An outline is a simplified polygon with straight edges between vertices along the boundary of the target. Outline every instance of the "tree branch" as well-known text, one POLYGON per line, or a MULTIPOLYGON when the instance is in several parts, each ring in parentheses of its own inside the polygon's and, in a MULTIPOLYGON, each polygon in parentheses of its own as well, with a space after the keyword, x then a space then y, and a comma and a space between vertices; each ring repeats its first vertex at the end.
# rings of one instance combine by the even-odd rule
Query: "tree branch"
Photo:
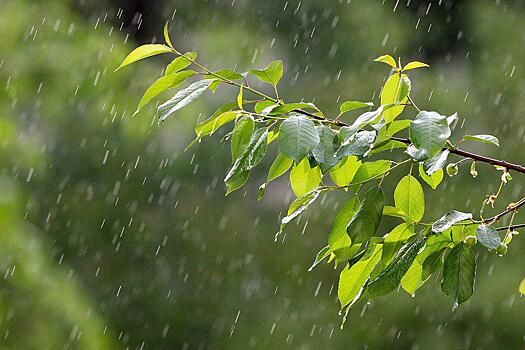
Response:
MULTIPOLYGON (((492 158, 461 150, 455 147, 447 148, 450 152, 459 156, 494 165, 498 165, 510 170, 511 170, 521 173, 525 173, 525 166, 523 166, 505 161, 492 158)), ((350 125, 339 120, 331 119, 308 112, 301 109, 297 109, 293 111, 308 116, 314 119, 327 122, 342 127, 350 125)), ((190 58, 185 58, 189 61, 207 73, 216 77, 228 84, 241 87, 242 85, 234 81, 225 78, 212 71, 190 58)), ((269 96, 259 91, 248 86, 243 86, 243 88, 270 101, 277 103, 282 103, 280 100, 269 96)), ((410 140, 405 138, 392 137, 389 139, 409 144, 411 144, 410 140)), ((418 108, 409 96, 409 101, 412 106, 418 110, 418 108)), ((173 53, 179 56, 183 55, 173 48, 173 53)))
POLYGON ((497 214, 492 217, 483 220, 484 223, 492 223, 498 221, 505 215, 517 210, 518 209, 522 206, 525 205, 525 197, 521 199, 516 203, 511 203, 507 208, 507 209, 498 214, 497 214))
MULTIPOLYGON (((460 149, 455 147, 446 148, 452 153, 465 158, 469 158, 480 162, 487 163, 493 165, 498 165, 503 167, 508 170, 512 170, 521 173, 525 173, 525 166, 520 165, 511 163, 504 160, 500 160, 492 158, 466 151, 460 149)), ((392 137, 389 139, 405 143, 406 144, 411 144, 410 140, 405 138, 392 137)))
POLYGON ((518 224, 507 226, 500 227, 496 228, 497 231, 508 230, 512 230, 521 228, 525 228, 525 224, 523 222, 522 224, 518 224))

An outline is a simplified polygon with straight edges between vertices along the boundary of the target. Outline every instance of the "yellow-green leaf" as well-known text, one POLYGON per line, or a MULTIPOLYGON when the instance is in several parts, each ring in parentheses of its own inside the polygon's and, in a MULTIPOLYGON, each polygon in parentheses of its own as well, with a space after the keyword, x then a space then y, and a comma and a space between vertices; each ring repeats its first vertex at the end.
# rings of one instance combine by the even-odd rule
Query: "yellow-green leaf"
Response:
POLYGON ((395 59, 392 56, 388 55, 383 55, 373 60, 376 62, 381 62, 386 64, 392 67, 392 68, 396 68, 397 67, 395 59))
POLYGON ((525 278, 520 282, 519 289, 519 293, 524 294, 525 294, 525 278))
POLYGON ((304 158, 302 161, 293 167, 290 173, 290 178, 291 184, 293 191, 297 197, 300 197, 311 191, 317 187, 321 180, 322 174, 320 168, 317 166, 311 169, 308 159, 304 158))
POLYGON ((337 186, 345 186, 349 184, 352 180, 358 169, 361 163, 355 156, 349 156, 343 158, 338 164, 331 169, 329 173, 331 178, 337 186))
POLYGON ((443 169, 439 169, 439 170, 435 172, 430 176, 425 172, 422 164, 420 164, 419 167, 419 172, 420 176, 432 189, 436 189, 443 179, 444 173, 443 169))
POLYGON ((197 57, 197 53, 195 52, 188 52, 174 59, 166 68, 166 70, 165 75, 169 75, 173 73, 177 72, 189 66, 197 57))
POLYGON ((195 131, 198 137, 201 138, 204 136, 212 134, 223 125, 228 123, 236 119, 240 115, 240 111, 228 111, 223 113, 216 117, 212 117, 197 125, 195 131))
POLYGON ((358 209, 360 203, 358 197, 353 197, 346 202, 336 215, 333 222, 331 231, 328 237, 328 243, 331 251, 334 251, 340 248, 346 247, 350 247, 351 243, 351 238, 347 233, 346 228, 358 209))
POLYGON ((240 110, 241 109, 242 111, 243 107, 243 87, 241 84, 237 98, 237 104, 240 110))
POLYGON ((405 212, 411 220, 418 222, 421 220, 424 214, 425 207, 423 190, 416 178, 411 175, 407 175, 400 180, 394 191, 394 196, 395 206, 405 212))
MULTIPOLYGON (((390 76, 385 83, 381 92, 381 105, 398 104, 403 104, 407 102, 411 87, 410 81, 407 75, 403 74, 397 74, 397 73, 390 76)), ((404 104, 387 109, 383 112, 383 116, 386 122, 389 123, 393 121, 404 109, 404 104)))
POLYGON ((274 161, 271 166, 267 177, 267 183, 268 183, 284 174, 291 167, 293 163, 293 160, 282 153, 279 153, 274 161))
POLYGON ((429 65, 425 63, 418 61, 413 61, 411 62, 410 62, 403 67, 403 71, 406 71, 419 68, 428 67, 429 67, 429 65))
POLYGON ((185 70, 187 71, 178 72, 164 76, 155 81, 145 92, 139 103, 137 107, 137 112, 145 106, 150 101, 161 93, 171 88, 175 88, 183 82, 188 78, 197 73, 190 70, 185 70))
POLYGON ((382 245, 378 244, 368 248, 370 253, 366 254, 356 263, 351 267, 347 265, 341 272, 338 287, 338 295, 342 308, 358 300, 363 290, 365 284, 369 278, 372 271, 380 259, 382 250, 382 245))
POLYGON ((164 38, 169 47, 173 48, 173 45, 169 36, 169 30, 168 26, 169 22, 168 20, 165 24, 164 29, 164 38))
POLYGON ((283 62, 280 60, 271 62, 269 66, 262 70, 251 70, 250 73, 256 76, 260 80, 264 82, 268 83, 274 86, 276 86, 280 80, 283 74, 283 62))
POLYGON ((172 52, 173 50, 169 47, 165 45, 161 44, 147 44, 139 47, 133 50, 123 61, 120 65, 115 71, 120 69, 125 66, 145 58, 160 54, 172 52))

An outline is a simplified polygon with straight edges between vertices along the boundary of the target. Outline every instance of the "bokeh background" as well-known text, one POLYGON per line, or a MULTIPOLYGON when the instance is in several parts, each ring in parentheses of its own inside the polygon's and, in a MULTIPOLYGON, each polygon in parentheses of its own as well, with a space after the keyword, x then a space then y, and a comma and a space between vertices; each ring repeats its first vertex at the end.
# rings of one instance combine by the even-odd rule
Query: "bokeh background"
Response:
MULTIPOLYGON (((457 111, 461 118, 454 135, 483 132, 498 136, 503 146, 499 149, 481 145, 465 145, 470 150, 524 164, 525 58, 525 6, 522 1, 490 0, 323 0, 206 0, 45 0, 0 0, 0 274, 0 348, 7 349, 286 349, 471 349, 525 349, 525 303, 516 290, 525 273, 524 244, 518 235, 503 259, 478 248, 478 271, 475 295, 456 311, 439 289, 439 282, 435 277, 412 298, 403 291, 355 308, 341 331, 336 286, 339 271, 326 264, 307 272, 318 250, 324 246, 334 212, 345 195, 327 196, 295 225, 288 225, 285 241, 274 242, 279 217, 292 198, 286 177, 270 186, 261 204, 255 197, 275 152, 274 148, 244 189, 225 198, 224 176, 230 163, 228 146, 218 145, 222 135, 217 134, 184 153, 184 148, 193 138, 193 125, 237 92, 225 88, 194 103, 158 127, 153 106, 132 119, 131 115, 143 91, 161 72, 169 57, 156 57, 114 73, 114 68, 137 44, 161 41, 164 22, 171 19, 172 42, 181 50, 198 50, 201 61, 212 68, 247 69, 266 66, 273 59, 284 59, 286 72, 279 88, 284 99, 313 101, 328 113, 336 113, 338 103, 347 99, 375 100, 388 69, 370 61, 383 53, 429 62, 432 68, 412 72, 413 93, 419 106, 449 115, 457 111)), ((473 180, 465 164, 457 177, 445 180, 436 193, 428 193, 427 218, 434 219, 450 209, 477 211, 485 195, 497 189, 500 175, 489 166, 478 166, 479 176, 473 180)), ((523 192, 523 177, 517 174, 497 204, 503 207, 523 192)), ((381 229, 387 233, 394 223, 384 219, 381 229)))

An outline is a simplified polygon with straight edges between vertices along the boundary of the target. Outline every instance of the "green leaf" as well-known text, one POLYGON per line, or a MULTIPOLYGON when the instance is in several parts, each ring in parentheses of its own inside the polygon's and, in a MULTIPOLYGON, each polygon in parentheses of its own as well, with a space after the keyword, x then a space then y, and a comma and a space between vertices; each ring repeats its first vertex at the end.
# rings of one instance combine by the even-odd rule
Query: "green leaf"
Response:
POLYGON ((410 125, 410 138, 414 146, 424 153, 425 159, 429 159, 433 157, 442 150, 451 133, 446 117, 434 112, 421 111, 410 125))
POLYGON ((390 264, 378 277, 369 283, 368 290, 370 297, 374 297, 386 295, 396 289, 401 281, 402 278, 410 268, 420 250, 425 244, 425 236, 420 236, 403 246, 390 264))
POLYGON ((279 153, 274 161, 271 166, 267 177, 267 183, 268 183, 284 174, 292 165, 293 164, 293 160, 282 153, 279 153))
POLYGON ((361 243, 343 247, 334 250, 333 253, 335 256, 335 268, 338 264, 349 262, 350 265, 352 265, 356 262, 361 258, 360 252, 362 245, 361 243), (355 258, 357 261, 352 262, 355 258))
POLYGON ((267 114, 277 114, 275 115, 285 114, 298 109, 311 109, 315 110, 319 112, 319 109, 312 103, 300 102, 298 103, 276 104, 275 107, 267 114))
POLYGON ((397 67, 395 59, 389 55, 383 55, 373 60, 376 62, 381 62, 387 64, 393 68, 395 68, 397 67))
POLYGON ((463 136, 462 140, 468 140, 480 142, 493 145, 499 147, 499 141, 495 136, 489 135, 481 134, 479 135, 467 135, 463 136))
POLYGON ((351 156, 366 157, 370 151, 376 138, 376 133, 373 131, 360 131, 345 139, 337 152, 337 157, 340 158, 344 156, 351 156))
POLYGON ((266 69, 260 70, 251 70, 250 73, 256 76, 260 80, 264 82, 268 83, 274 86, 276 86, 280 80, 283 74, 283 62, 280 60, 272 62, 266 69))
POLYGON ((320 142, 319 136, 312 121, 304 116, 296 114, 291 114, 287 119, 282 122, 279 131, 279 147, 280 151, 298 163, 320 142))
POLYGON ((286 216, 281 221, 280 229, 278 234, 281 233, 285 225, 294 219, 306 210, 317 198, 320 192, 319 190, 314 190, 294 200, 291 204, 289 208, 286 216))
POLYGON ((211 80, 201 80, 192 84, 185 89, 180 91, 173 97, 169 100, 163 104, 159 106, 158 110, 159 116, 159 122, 163 121, 169 116, 187 105, 192 102, 203 94, 212 82, 211 80))
POLYGON ((378 244, 367 247, 369 253, 364 255, 358 262, 351 266, 347 265, 342 271, 340 275, 338 287, 338 295, 342 308, 348 305, 353 305, 360 297, 363 291, 365 285, 370 276, 371 272, 379 261, 381 256, 382 246, 383 245, 378 244))
POLYGON ((423 266, 427 258, 437 252, 447 247, 450 243, 445 237, 440 235, 441 236, 430 236, 428 239, 424 249, 419 253, 415 260, 401 280, 402 288, 411 295, 415 294, 416 290, 426 282, 430 276, 424 272, 423 266))
POLYGON ((448 156, 450 152, 447 148, 435 155, 435 156, 428 160, 423 163, 423 167, 425 171, 426 174, 430 176, 434 174, 436 172, 442 169, 446 164, 448 156))
POLYGON ((489 249, 494 250, 500 245, 501 241, 497 231, 493 227, 483 224, 482 224, 477 227, 476 234, 478 240, 480 244, 489 249))
POLYGON ((335 157, 334 144, 336 134, 333 130, 326 126, 315 126, 319 136, 320 142, 313 148, 312 153, 315 159, 319 164, 322 172, 324 173, 334 166, 339 162, 339 159, 335 157))
POLYGON ((156 55, 165 53, 174 52, 171 48, 165 45, 161 44, 147 44, 138 47, 131 52, 123 61, 120 65, 115 71, 116 71, 127 65, 128 65, 142 59, 156 55))
POLYGON ((443 232, 447 230, 455 224, 463 221, 472 220, 472 213, 466 213, 453 210, 449 212, 433 223, 432 228, 433 233, 439 233, 443 232))
POLYGON ((348 156, 350 157, 345 157, 336 165, 331 169, 329 173, 332 180, 336 185, 340 186, 344 186, 349 185, 361 164, 361 162, 354 156, 348 156))
POLYGON ((378 148, 384 145, 386 142, 391 141, 390 138, 397 133, 409 127, 412 121, 410 120, 395 120, 389 124, 384 126, 379 132, 374 144, 374 148, 378 148))
POLYGON ((249 171, 245 169, 239 169, 238 171, 231 175, 229 179, 225 181, 227 188, 227 190, 226 195, 227 195, 238 189, 243 187, 247 181, 249 177, 249 171))
POLYGON ((163 76, 154 82, 145 92, 137 107, 135 114, 154 98, 160 94, 168 89, 177 87, 188 78, 196 74, 196 72, 189 70, 186 71, 178 72, 168 75, 163 76))
POLYGON ((323 260, 331 254, 331 250, 330 250, 329 246, 325 246, 327 247, 322 248, 317 254, 314 262, 308 270, 308 271, 312 271, 314 267, 315 267, 323 260))
POLYGON ((346 228, 349 223, 357 211, 359 207, 359 200, 357 197, 353 197, 346 202, 341 208, 336 215, 333 222, 331 231, 328 237, 328 243, 331 251, 335 251, 337 249, 345 247, 349 247, 351 244, 351 240, 347 233, 346 228))
POLYGON ((401 210, 401 209, 391 206, 384 206, 383 211, 383 215, 386 216, 397 217, 401 218, 405 220, 408 220, 408 214, 401 210))
POLYGON ((249 143, 255 127, 255 122, 251 116, 244 116, 238 120, 233 130, 231 137, 231 144, 232 162, 234 162, 244 151, 247 147, 249 143))
POLYGON ((418 222, 422 219, 425 210, 424 193, 422 188, 416 178, 411 175, 404 176, 395 188, 394 195, 395 206, 405 212, 412 221, 418 222))
POLYGON ((402 223, 394 228, 393 230, 384 237, 383 245, 383 249, 382 260, 387 264, 388 264, 407 239, 414 235, 414 225, 407 223, 402 223))
POLYGON ((418 61, 412 61, 405 65, 402 70, 405 71, 411 70, 413 69, 429 67, 429 65, 425 63, 418 61))
POLYGON ((237 104, 240 110, 243 110, 243 86, 241 85, 240 89, 239 87, 239 92, 237 98, 237 104))
POLYGON ((279 132, 280 131, 270 130, 268 134, 268 144, 272 143, 274 141, 278 138, 279 132))
POLYGON ((419 172, 420 176, 432 189, 436 189, 437 187, 441 182, 443 178, 444 173, 442 169, 439 169, 439 170, 435 172, 430 176, 424 171, 423 164, 419 164, 419 172))
MULTIPOLYGON (((260 128, 253 133, 247 146, 241 155, 236 160, 232 167, 226 176, 224 180, 229 189, 231 183, 238 185, 238 180, 239 178, 243 179, 249 175, 244 175, 253 168, 261 161, 265 154, 267 149, 267 140, 268 128, 260 128)), ((229 190, 227 194, 233 191, 229 190)), ((247 181, 245 180, 241 186, 247 181)), ((234 189, 240 188, 239 186, 234 189)))
POLYGON ((322 176, 320 168, 316 166, 311 169, 309 159, 305 158, 293 167, 290 173, 290 178, 291 186, 295 195, 298 197, 300 197, 309 192, 318 186, 321 180, 322 176))
POLYGON ((358 243, 365 242, 376 234, 382 215, 384 203, 384 196, 382 188, 379 186, 374 186, 365 193, 364 198, 355 214, 347 227, 347 231, 353 243, 358 243))
POLYGON ((371 123, 375 123, 379 121, 381 114, 384 110, 388 110, 392 106, 379 106, 376 110, 364 113, 357 117, 355 121, 350 126, 344 127, 340 129, 340 137, 345 140, 351 137, 352 135, 365 126, 371 123))
POLYGON ((525 294, 525 279, 522 279, 521 283, 520 281, 519 289, 518 289, 520 294, 525 294))
MULTIPOLYGON (((278 107, 280 105, 270 100, 265 100, 263 101, 257 102, 254 108, 255 112, 259 114, 263 114, 263 111, 270 109, 270 110, 278 107)), ((268 113, 264 114, 267 115, 267 114, 268 113)))
POLYGON ((442 248, 437 251, 436 251, 431 254, 424 260, 422 268, 422 278, 425 280, 429 278, 433 273, 437 271, 441 264, 442 260, 443 253, 446 251, 446 248, 442 248))
POLYGON ((389 141, 383 143, 381 146, 377 147, 373 146, 373 147, 369 154, 371 155, 386 151, 392 152, 394 149, 403 148, 407 148, 407 145, 403 142, 395 140, 387 140, 389 141))
POLYGON ((243 113, 240 111, 227 111, 216 116, 214 115, 208 119, 198 124, 195 128, 195 132, 198 138, 201 138, 205 136, 213 134, 216 131, 222 126, 234 120, 243 113))
POLYGON ((193 63, 189 60, 194 60, 198 57, 196 52, 187 52, 181 56, 176 58, 167 66, 166 70, 165 75, 169 75, 178 72, 183 69, 187 67, 193 63))
POLYGON ((339 115, 341 115, 345 113, 356 109, 368 107, 372 107, 374 105, 373 102, 369 102, 351 101, 344 101, 340 106, 340 111, 339 115))
MULTIPOLYGON (((398 74, 396 73, 389 77, 389 78, 385 83, 381 92, 381 105, 398 104, 403 104, 407 102, 411 87, 410 79, 404 74, 398 74)), ((383 112, 383 116, 386 122, 389 123, 393 121, 404 109, 405 105, 398 105, 400 106, 395 106, 383 112)))
POLYGON ((443 279, 441 285, 442 291, 448 296, 454 300, 456 306, 468 300, 473 293, 476 270, 476 265, 475 256, 471 249, 461 242, 453 248, 445 259, 443 271, 443 279))
POLYGON ((163 31, 164 37, 164 38, 169 47, 173 48, 173 46, 171 40, 169 36, 169 29, 168 27, 169 21, 166 21, 164 28, 164 33, 163 31))
POLYGON ((389 171, 391 165, 391 161, 387 160, 378 160, 376 161, 363 163, 358 169, 356 173, 351 182, 353 184, 360 184, 383 175, 385 173, 389 171))

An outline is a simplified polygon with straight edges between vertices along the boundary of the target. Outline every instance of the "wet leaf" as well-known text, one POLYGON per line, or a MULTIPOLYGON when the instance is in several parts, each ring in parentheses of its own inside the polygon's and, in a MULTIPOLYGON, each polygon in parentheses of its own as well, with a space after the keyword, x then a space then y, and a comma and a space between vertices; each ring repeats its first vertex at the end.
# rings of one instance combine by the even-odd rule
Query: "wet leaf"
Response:
POLYGON ((449 212, 433 223, 432 228, 433 233, 440 233, 445 231, 452 227, 455 224, 463 221, 472 220, 472 213, 466 213, 453 210, 449 212))
POLYGON ((203 94, 212 82, 211 80, 201 80, 192 84, 185 89, 180 91, 173 97, 169 100, 163 104, 159 106, 158 110, 159 116, 159 122, 163 121, 169 116, 187 105, 192 102, 203 94))
POLYGON ((267 183, 268 183, 279 177, 285 173, 292 165, 293 164, 293 160, 282 153, 279 153, 274 161, 271 166, 267 177, 267 183))
POLYGON ((499 141, 495 136, 482 134, 480 135, 465 135, 462 140, 468 140, 480 142, 497 146, 499 147, 499 141))
POLYGON ((342 308, 350 304, 351 305, 358 300, 362 293, 365 285, 372 271, 380 259, 381 255, 382 247, 379 243, 366 248, 372 252, 366 255, 360 260, 351 266, 351 267, 347 265, 342 271, 340 275, 338 287, 338 295, 342 308))
POLYGON ((231 144, 232 162, 234 162, 243 152, 247 147, 249 143, 255 127, 255 122, 251 116, 242 116, 237 122, 233 130, 231 137, 231 144))
POLYGON ((385 295, 391 292, 397 288, 402 278, 411 266, 419 251, 425 243, 425 236, 420 236, 402 247, 393 260, 381 274, 375 279, 369 283, 368 290, 370 297, 376 297, 385 295))
POLYGON ((453 299, 456 305, 459 305, 469 299, 473 293, 476 270, 476 265, 475 256, 471 249, 461 242, 453 248, 445 259, 443 270, 443 279, 441 285, 442 291, 448 296, 453 299))
POLYGON ((298 163, 320 142, 318 134, 312 121, 304 116, 296 114, 292 114, 285 120, 282 123, 279 130, 279 147, 280 151, 298 163))
POLYGON ((432 189, 436 189, 437 187, 441 182, 444 176, 444 172, 441 168, 435 172, 430 176, 426 173, 423 167, 423 164, 419 164, 419 172, 421 179, 423 179, 432 189))
POLYGON ((178 72, 164 76, 155 81, 145 92, 137 107, 136 113, 141 109, 149 102, 161 93, 169 89, 174 88, 178 86, 188 78, 196 74, 197 73, 193 71, 188 70, 186 71, 178 72))
POLYGON ((347 227, 347 232, 354 243, 358 243, 365 242, 376 234, 382 215, 384 203, 384 196, 382 188, 379 186, 374 186, 365 193, 363 200, 360 204, 358 209, 347 227))
POLYGON ((410 138, 414 146, 418 149, 424 152, 425 159, 429 159, 433 157, 442 150, 451 133, 446 117, 434 112, 421 111, 410 125, 410 138))
POLYGON ((491 250, 495 249, 500 245, 501 241, 497 231, 493 227, 483 224, 482 224, 477 227, 476 231, 476 235, 479 243, 485 247, 491 250))

